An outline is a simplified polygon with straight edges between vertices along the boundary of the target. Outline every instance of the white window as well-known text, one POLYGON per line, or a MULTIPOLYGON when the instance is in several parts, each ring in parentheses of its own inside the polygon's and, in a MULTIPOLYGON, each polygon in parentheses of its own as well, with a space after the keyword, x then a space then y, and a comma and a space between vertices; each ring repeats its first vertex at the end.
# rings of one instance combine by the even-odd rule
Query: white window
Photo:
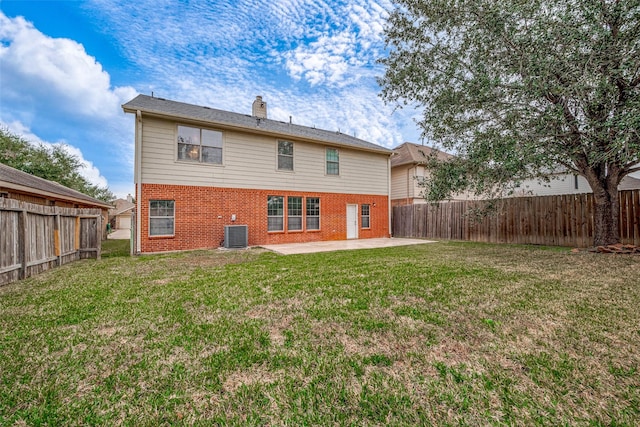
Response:
POLYGON ((337 149, 327 148, 326 151, 326 175, 339 175, 339 153, 337 149))
POLYGON ((293 142, 283 141, 278 141, 278 156, 277 160, 278 164, 278 170, 293 171, 294 165, 293 157, 294 151, 293 142))
POLYGON ((361 207, 361 227, 366 229, 370 228, 370 205, 368 204, 362 204, 361 207))
POLYGON ((268 196, 267 209, 268 207, 268 231, 284 231, 284 196, 268 196))
POLYGON ((178 126, 178 134, 177 138, 178 152, 178 160, 188 161, 213 164, 222 164, 222 132, 185 126, 178 126))
POLYGON ((306 230, 320 230, 320 198, 312 198, 308 197, 310 198, 306 198, 306 230))
POLYGON ((302 230, 302 220, 303 210, 302 197, 294 196, 289 196, 287 202, 287 210, 288 214, 287 221, 287 229, 290 231, 298 231, 302 230))
POLYGON ((174 235, 175 211, 175 204, 174 200, 150 200, 149 235, 152 236, 170 236, 174 235))

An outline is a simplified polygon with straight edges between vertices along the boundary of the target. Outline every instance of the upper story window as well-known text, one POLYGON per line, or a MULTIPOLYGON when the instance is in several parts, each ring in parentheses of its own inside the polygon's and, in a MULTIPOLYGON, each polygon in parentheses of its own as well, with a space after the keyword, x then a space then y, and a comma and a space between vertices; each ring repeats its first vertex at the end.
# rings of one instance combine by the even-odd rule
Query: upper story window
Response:
POLYGON ((293 142, 285 141, 278 141, 278 170, 293 171, 293 155, 294 153, 293 142))
POLYGON ((178 126, 178 134, 177 138, 178 150, 178 160, 215 164, 222 164, 222 132, 185 126, 178 126))
POLYGON ((326 148, 326 175, 339 175, 339 153, 337 149, 331 148, 326 148))

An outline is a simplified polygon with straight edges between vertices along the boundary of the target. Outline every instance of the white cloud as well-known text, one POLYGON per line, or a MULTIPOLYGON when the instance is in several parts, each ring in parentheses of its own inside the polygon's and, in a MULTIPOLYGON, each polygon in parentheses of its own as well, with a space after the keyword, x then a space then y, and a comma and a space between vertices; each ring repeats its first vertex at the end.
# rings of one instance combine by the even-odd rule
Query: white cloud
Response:
POLYGON ((35 145, 41 144, 47 147, 60 146, 69 154, 76 157, 79 161, 81 165, 80 174, 92 184, 102 187, 108 187, 108 180, 103 176, 97 167, 90 161, 84 158, 82 151, 78 148, 71 145, 62 140, 53 143, 44 140, 33 133, 29 127, 18 121, 7 123, 2 123, 2 126, 8 128, 10 132, 19 135, 29 142, 35 145))
POLYGON ((107 180, 100 169, 108 171, 113 183, 132 186, 133 162, 133 120, 123 114, 120 105, 134 97, 138 92, 131 86, 112 87, 110 76, 96 59, 87 53, 82 45, 75 41, 62 38, 52 38, 42 33, 22 17, 10 18, 0 12, 0 72, 2 88, 2 102, 0 106, 0 121, 8 124, 11 130, 31 141, 49 144, 65 144, 69 153, 77 156, 83 164, 81 174, 93 184, 107 186, 107 180))
POLYGON ((383 50, 383 40, 382 33, 386 12, 384 8, 375 2, 346 3, 340 13, 341 17, 326 28, 324 32, 313 37, 313 41, 306 43, 300 43, 294 50, 284 53, 285 65, 290 75, 297 80, 303 79, 307 81, 313 86, 322 84, 340 87, 353 84, 364 78, 371 78, 375 75, 371 72, 376 66, 375 62, 380 57, 383 50))
POLYGON ((95 58, 87 54, 83 46, 72 40, 60 38, 52 38, 43 34, 21 17, 9 18, 0 11, 0 72, 2 76, 3 100, 4 105, 15 104, 19 108, 37 105, 62 110, 64 113, 103 119, 117 115, 121 103, 135 96, 136 91, 130 87, 111 88, 109 74, 105 72, 95 58))
POLYGON ((293 51, 285 54, 286 60, 286 65, 291 75, 296 79, 305 78, 310 84, 315 85, 326 83, 341 85, 353 82, 344 78, 348 70, 348 61, 354 54, 354 46, 355 44, 354 35, 345 32, 332 37, 323 36, 317 41, 312 43, 307 47, 298 47, 293 51))
POLYGON ((95 185, 102 187, 108 187, 108 183, 107 179, 103 176, 97 167, 90 161, 85 159, 82 154, 81 150, 76 147, 70 145, 60 141, 57 145, 63 144, 62 145, 66 152, 78 158, 82 166, 81 170, 79 171, 81 175, 87 179, 91 183, 95 185))
POLYGON ((108 34, 116 39, 127 60, 146 70, 149 79, 170 82, 176 76, 189 77, 198 82, 214 79, 232 85, 265 78, 267 73, 283 71, 296 80, 304 80, 314 86, 322 85, 340 87, 353 84, 363 79, 373 80, 377 66, 376 61, 384 50, 382 32, 388 1, 353 0, 346 2, 336 2, 328 0, 284 0, 268 2, 256 0, 219 0, 215 2, 198 2, 187 5, 177 3, 139 0, 135 2, 117 3, 106 0, 95 0, 84 5, 100 28, 115 29, 108 34), (127 22, 126 31, 116 31, 123 28, 121 22, 127 22), (135 41, 131 37, 131 28, 135 29, 135 41))

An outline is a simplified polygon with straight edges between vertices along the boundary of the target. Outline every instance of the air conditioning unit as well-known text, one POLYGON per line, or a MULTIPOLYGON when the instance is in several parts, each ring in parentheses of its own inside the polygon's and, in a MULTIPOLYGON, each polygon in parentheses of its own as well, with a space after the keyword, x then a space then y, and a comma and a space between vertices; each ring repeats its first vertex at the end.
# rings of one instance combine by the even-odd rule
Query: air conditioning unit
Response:
POLYGON ((248 225, 229 225, 224 227, 224 247, 229 249, 246 248, 248 245, 248 225))

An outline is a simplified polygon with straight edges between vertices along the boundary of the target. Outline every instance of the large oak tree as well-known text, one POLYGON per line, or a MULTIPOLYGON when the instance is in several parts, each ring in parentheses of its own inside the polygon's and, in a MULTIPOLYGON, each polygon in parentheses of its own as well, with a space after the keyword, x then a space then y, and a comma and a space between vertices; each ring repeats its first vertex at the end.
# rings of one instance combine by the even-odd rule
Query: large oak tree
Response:
POLYGON ((470 190, 479 195, 503 194, 523 179, 548 176, 559 171, 581 175, 587 180, 594 193, 595 215, 595 245, 619 243, 618 211, 618 185, 623 177, 640 169, 640 0, 500 0, 393 0, 396 6, 389 16, 385 32, 390 55, 382 60, 386 74, 379 80, 385 102, 421 107, 423 111, 419 124, 425 137, 459 156, 447 163, 429 162, 433 174, 425 192, 430 199, 441 199, 461 190, 470 190))

